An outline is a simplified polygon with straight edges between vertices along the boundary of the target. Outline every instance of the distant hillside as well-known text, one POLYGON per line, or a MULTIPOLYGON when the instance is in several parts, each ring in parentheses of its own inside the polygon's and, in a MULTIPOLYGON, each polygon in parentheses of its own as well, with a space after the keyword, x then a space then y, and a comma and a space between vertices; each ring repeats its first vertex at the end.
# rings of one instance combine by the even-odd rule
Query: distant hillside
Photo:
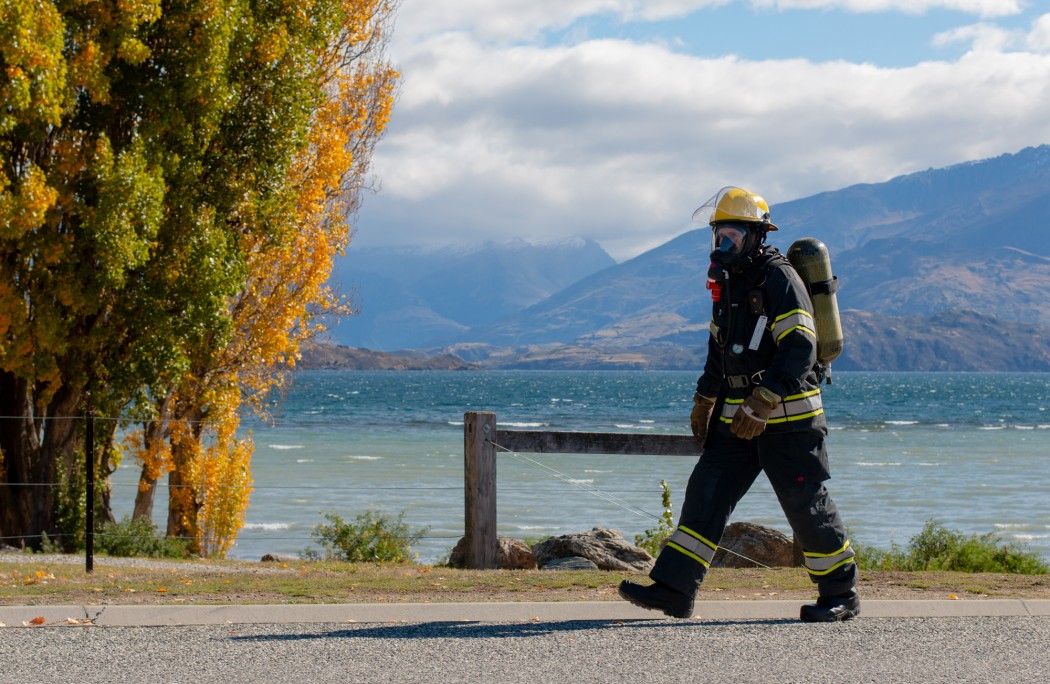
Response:
POLYGON ((337 261, 330 284, 337 290, 351 295, 357 314, 330 325, 330 335, 336 342, 349 346, 388 350, 431 346, 455 339, 472 327, 488 323, 535 304, 580 279, 616 263, 596 242, 574 237, 562 242, 534 245, 519 240, 503 243, 492 243, 466 248, 423 249, 404 247, 349 249, 345 257, 337 261))
POLYGON ((444 354, 429 356, 419 353, 394 353, 352 348, 340 345, 320 343, 304 345, 297 369, 304 370, 470 370, 480 368, 475 364, 469 363, 451 354, 444 354))
POLYGON ((887 317, 867 312, 852 310, 843 313, 843 324, 846 341, 843 355, 832 366, 841 370, 954 371, 1050 371, 1050 328, 1027 323, 1008 324, 987 314, 964 310, 945 311, 932 316, 887 317))
MULTIPOLYGON (((833 364, 833 370, 898 371, 953 371, 957 372, 1008 371, 1050 372, 1050 327, 1019 323, 1007 324, 988 315, 966 310, 946 311, 931 317, 921 316, 895 317, 854 310, 841 313, 845 340, 844 352, 833 364)), ((470 344, 455 345, 449 349, 468 359, 476 359, 487 368, 545 370, 690 370, 700 373, 706 356, 708 335, 706 329, 675 336, 675 341, 627 347, 556 343, 509 346, 470 344)))
MULTIPOLYGON (((880 184, 859 185, 772 207, 773 219, 782 228, 771 235, 771 243, 786 252, 793 240, 815 235, 829 246, 841 287, 838 294, 840 310, 856 310, 848 324, 856 330, 839 365, 877 369, 1046 370, 1050 362, 1044 341, 1050 326, 1050 232, 1046 225, 1050 210, 1050 147, 1045 146, 991 159, 908 175, 880 184), (915 332, 905 345, 902 331, 915 332)), ((711 303, 704 287, 708 262, 708 231, 693 230, 633 259, 592 274, 544 300, 507 317, 465 331, 449 349, 462 350, 470 359, 503 367, 676 367, 705 345, 711 303)))

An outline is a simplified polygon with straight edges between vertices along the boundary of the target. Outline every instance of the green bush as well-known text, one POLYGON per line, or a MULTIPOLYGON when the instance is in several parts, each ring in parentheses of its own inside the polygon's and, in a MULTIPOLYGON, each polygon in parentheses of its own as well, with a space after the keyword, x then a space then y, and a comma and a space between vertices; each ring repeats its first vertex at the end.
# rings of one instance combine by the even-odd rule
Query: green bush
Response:
MULTIPOLYGON (((382 512, 367 511, 358 515, 353 522, 347 522, 334 512, 323 515, 328 523, 315 526, 310 536, 322 547, 324 558, 355 562, 383 562, 404 563, 412 561, 411 546, 429 532, 429 527, 410 532, 403 520, 403 512, 395 519, 382 512)), ((301 554, 308 559, 320 559, 322 556, 312 549, 307 549, 301 554)))
POLYGON ((662 498, 663 511, 656 527, 646 530, 641 534, 635 536, 635 544, 649 552, 653 557, 658 556, 669 537, 673 534, 675 528, 673 516, 670 488, 665 480, 661 480, 662 498))
POLYGON ((855 544, 858 565, 864 569, 894 571, 944 571, 1032 574, 1048 574, 1050 568, 1041 557, 1014 544, 1004 543, 1000 535, 995 533, 967 535, 959 531, 947 529, 943 524, 935 520, 929 520, 921 531, 910 540, 906 551, 893 544, 889 552, 862 545, 855 544))
POLYGON ((189 555, 187 540, 165 538, 153 523, 146 518, 134 519, 126 517, 118 522, 101 524, 95 535, 94 549, 97 554, 122 557, 184 558, 189 555))

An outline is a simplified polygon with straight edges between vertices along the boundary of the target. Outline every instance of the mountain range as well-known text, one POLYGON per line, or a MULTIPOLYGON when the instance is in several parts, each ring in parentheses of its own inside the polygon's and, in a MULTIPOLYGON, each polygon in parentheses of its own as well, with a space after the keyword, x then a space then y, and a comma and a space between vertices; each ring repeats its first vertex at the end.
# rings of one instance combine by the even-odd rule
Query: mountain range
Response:
MULTIPOLYGON (((815 236, 828 246, 840 284, 838 297, 847 344, 835 368, 885 370, 1050 370, 1050 233, 1046 225, 1050 207, 1050 145, 998 157, 905 175, 883 183, 855 185, 770 207, 779 230, 770 234, 770 242, 784 251, 797 238, 815 236)), ((705 352, 710 303, 705 287, 710 233, 702 229, 685 233, 652 250, 617 265, 595 242, 577 239, 554 245, 493 244, 458 252, 370 252, 345 259, 336 274, 352 274, 360 285, 361 316, 347 319, 331 335, 339 344, 387 349, 411 348, 456 355, 489 367, 566 368, 699 368, 705 352)))

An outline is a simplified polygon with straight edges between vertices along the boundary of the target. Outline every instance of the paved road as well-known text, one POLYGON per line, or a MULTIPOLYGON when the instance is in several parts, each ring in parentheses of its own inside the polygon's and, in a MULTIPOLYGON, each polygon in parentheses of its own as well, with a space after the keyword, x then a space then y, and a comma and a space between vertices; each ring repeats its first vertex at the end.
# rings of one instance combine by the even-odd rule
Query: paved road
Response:
MULTIPOLYGON (((0 650, 4 655, 0 682, 287 682, 491 682, 531 684, 554 682, 699 682, 890 682, 1050 682, 1050 602, 924 602, 867 602, 865 616, 847 623, 831 625, 801 624, 793 617, 775 617, 798 609, 792 602, 739 602, 752 607, 710 606, 703 618, 691 620, 652 619, 624 604, 472 604, 403 606, 240 607, 194 608, 180 615, 199 624, 175 626, 76 626, 0 629, 0 650), (298 621, 298 610, 312 611, 313 619, 298 621), (924 606, 940 617, 916 617, 924 606), (743 609, 759 617, 741 617, 743 609)), ((179 615, 176 609, 152 609, 155 622, 179 615)), ((10 619, 32 609, 4 607, 0 616, 10 619)), ((122 613, 114 606, 107 617, 114 625, 122 613)), ((56 616, 74 609, 57 608, 56 616)), ((49 617, 44 624, 63 624, 49 617)), ((141 625, 149 613, 139 612, 141 625)))

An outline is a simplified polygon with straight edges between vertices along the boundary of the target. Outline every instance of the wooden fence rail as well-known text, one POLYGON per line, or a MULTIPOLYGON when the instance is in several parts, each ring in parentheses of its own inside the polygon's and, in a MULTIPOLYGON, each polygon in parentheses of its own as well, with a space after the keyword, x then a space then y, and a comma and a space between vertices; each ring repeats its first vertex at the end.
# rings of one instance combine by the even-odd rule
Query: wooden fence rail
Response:
POLYGON ((629 455, 669 455, 698 457, 700 450, 691 435, 609 433, 559 431, 505 430, 497 429, 496 414, 492 412, 471 411, 464 414, 465 520, 465 547, 464 560, 467 567, 478 569, 496 569, 497 523, 496 459, 497 447, 520 453, 612 454, 629 455))

